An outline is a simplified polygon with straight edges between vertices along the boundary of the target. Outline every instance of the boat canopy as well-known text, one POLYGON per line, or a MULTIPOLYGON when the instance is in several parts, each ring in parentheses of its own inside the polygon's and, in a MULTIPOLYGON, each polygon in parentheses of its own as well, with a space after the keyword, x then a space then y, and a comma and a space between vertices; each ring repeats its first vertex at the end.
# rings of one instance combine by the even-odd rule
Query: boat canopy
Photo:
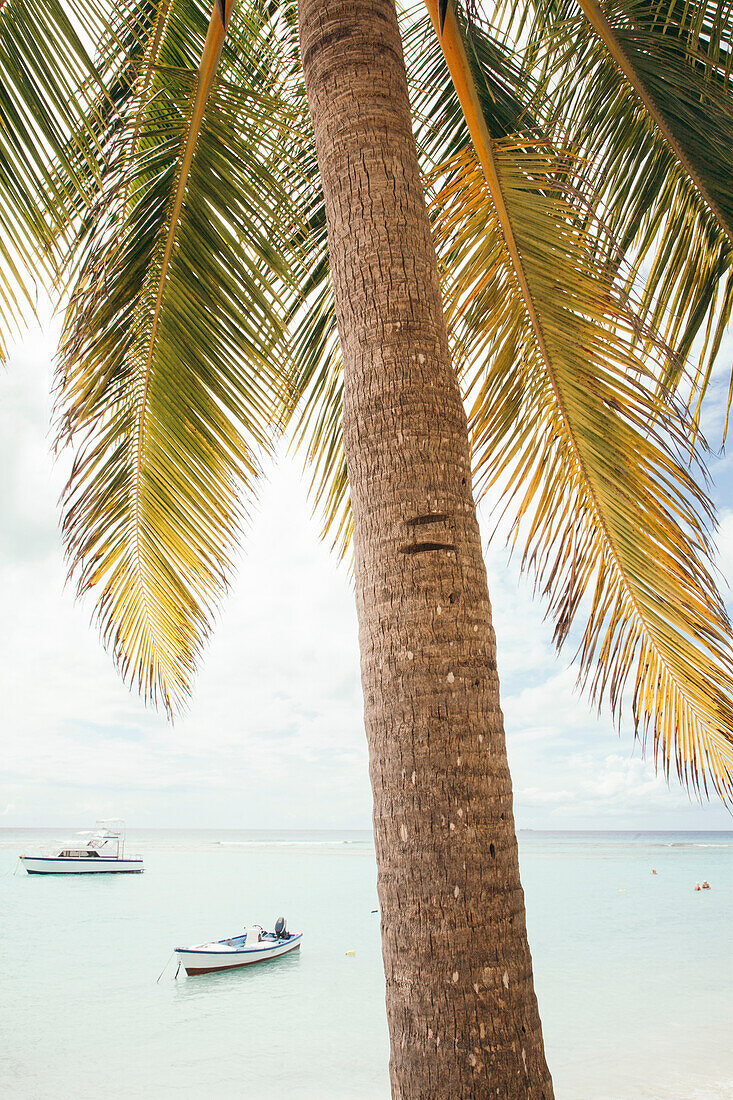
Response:
POLYGON ((109 849, 116 850, 118 857, 121 858, 124 852, 125 838, 125 822, 121 819, 103 819, 97 820, 95 829, 79 832, 78 836, 87 837, 86 851, 79 854, 99 854, 97 850, 103 849, 109 845, 109 849))
POLYGON ((106 820, 97 820, 94 830, 83 830, 77 833, 78 836, 96 836, 115 839, 122 836, 125 831, 125 822, 121 819, 110 819, 106 820))

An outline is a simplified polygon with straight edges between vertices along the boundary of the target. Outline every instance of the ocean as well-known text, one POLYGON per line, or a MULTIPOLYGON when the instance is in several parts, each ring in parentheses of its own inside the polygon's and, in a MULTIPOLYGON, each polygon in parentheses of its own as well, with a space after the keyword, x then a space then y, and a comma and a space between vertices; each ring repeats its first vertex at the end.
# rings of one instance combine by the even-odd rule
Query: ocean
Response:
MULTIPOLYGON (((15 871, 19 852, 71 841, 74 831, 0 829, 0 1095, 15 1100, 125 1100, 138 1097, 231 1100, 388 1100, 387 1044, 373 845, 367 832, 128 831, 128 849, 144 853, 143 876, 41 877, 15 871), (301 951, 243 970, 176 980, 172 948, 228 936, 255 922, 270 928, 280 914, 305 935, 301 951)), ((733 947, 733 833, 522 833, 520 855, 538 997, 557 1100, 731 1100, 733 1096, 733 947), (695 893, 693 884, 707 878, 713 889, 695 893)))

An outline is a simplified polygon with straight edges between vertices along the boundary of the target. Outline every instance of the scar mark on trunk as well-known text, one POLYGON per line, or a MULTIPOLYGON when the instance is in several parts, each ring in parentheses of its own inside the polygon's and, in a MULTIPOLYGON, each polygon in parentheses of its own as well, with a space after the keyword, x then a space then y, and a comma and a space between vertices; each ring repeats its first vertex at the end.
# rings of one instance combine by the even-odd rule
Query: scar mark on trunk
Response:
POLYGON ((449 513, 441 512, 435 512, 416 516, 406 521, 407 526, 419 526, 446 521, 449 517, 449 513))
POLYGON ((406 545, 400 548, 400 552, 404 554, 414 554, 431 551, 444 550, 457 552, 457 546, 454 544, 439 542, 421 542, 406 545))

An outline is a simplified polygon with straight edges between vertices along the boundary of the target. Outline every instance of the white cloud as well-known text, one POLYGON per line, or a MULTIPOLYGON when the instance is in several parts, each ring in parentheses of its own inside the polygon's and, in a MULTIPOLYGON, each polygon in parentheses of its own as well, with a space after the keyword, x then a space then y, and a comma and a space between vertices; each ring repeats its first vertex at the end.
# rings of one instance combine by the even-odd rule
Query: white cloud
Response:
MULTIPOLYGON (((286 462, 271 475, 247 536, 240 569, 204 658, 189 713, 173 726, 146 708, 120 681, 90 622, 90 605, 78 606, 65 583, 56 504, 63 481, 63 463, 54 465, 49 452, 50 339, 33 336, 0 380, 0 584, 3 594, 4 629, 0 633, 0 697, 3 701, 3 746, 0 761, 0 802, 4 825, 83 823, 98 816, 123 816, 136 825, 187 825, 231 827, 369 826, 371 808, 362 712, 353 592, 345 570, 337 567, 319 538, 296 466, 286 462)), ((519 824, 539 828, 614 824, 725 827, 730 820, 718 809, 699 811, 673 783, 670 789, 639 756, 628 733, 620 742, 607 717, 599 720, 575 691, 575 671, 553 653, 551 625, 498 539, 486 553, 519 824)), ((722 567, 733 577, 733 513, 726 514, 720 538, 722 567)))

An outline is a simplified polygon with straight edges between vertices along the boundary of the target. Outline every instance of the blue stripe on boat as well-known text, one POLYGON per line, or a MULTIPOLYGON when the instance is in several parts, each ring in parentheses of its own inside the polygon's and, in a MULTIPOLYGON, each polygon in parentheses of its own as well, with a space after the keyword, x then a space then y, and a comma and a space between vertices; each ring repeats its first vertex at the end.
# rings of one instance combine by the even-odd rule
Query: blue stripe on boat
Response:
POLYGON ((142 860, 126 859, 118 859, 114 857, 47 857, 27 855, 23 855, 19 857, 22 860, 45 861, 62 862, 66 863, 77 862, 89 863, 90 861, 95 863, 104 862, 127 863, 142 863, 142 860))
MULTIPOLYGON (((229 944, 227 940, 215 941, 213 945, 208 945, 201 947, 175 948, 175 952, 184 952, 194 954, 217 954, 221 953, 218 949, 222 946, 232 949, 233 944, 229 944)), ((260 952, 264 950, 272 950, 291 942, 302 939, 302 934, 293 934, 289 940, 281 940, 269 946, 261 947, 263 941, 259 941, 258 946, 253 948, 241 947, 234 947, 234 952, 230 951, 226 953, 245 953, 260 952)), ((233 939, 237 939, 241 937, 233 937, 233 939)))

